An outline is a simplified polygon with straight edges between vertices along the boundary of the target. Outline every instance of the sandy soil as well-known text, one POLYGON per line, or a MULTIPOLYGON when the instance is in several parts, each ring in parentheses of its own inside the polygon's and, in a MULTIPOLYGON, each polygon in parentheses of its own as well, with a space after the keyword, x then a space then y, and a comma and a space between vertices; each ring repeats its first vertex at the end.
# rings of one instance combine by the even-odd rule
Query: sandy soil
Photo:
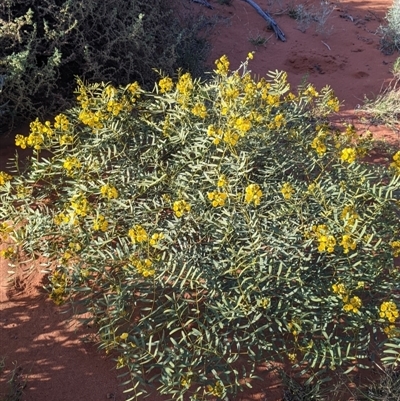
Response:
MULTIPOLYGON (((391 68, 398 54, 386 56, 379 51, 379 37, 376 32, 392 2, 391 0, 361 0, 329 2, 327 6, 333 9, 323 26, 313 21, 307 28, 288 16, 288 11, 299 3, 316 12, 321 9, 320 0, 257 0, 260 6, 271 13, 286 36, 286 43, 277 40, 264 21, 249 4, 242 0, 232 0, 231 5, 219 4, 218 0, 210 0, 212 11, 189 0, 182 0, 181 13, 200 13, 219 19, 211 37, 212 47, 209 60, 211 69, 213 60, 225 54, 230 58, 232 70, 237 68, 251 50, 256 52, 250 67, 254 74, 264 77, 269 70, 287 70, 290 83, 295 86, 305 80, 314 84, 318 89, 329 84, 343 103, 336 120, 355 123, 360 130, 369 128, 377 138, 399 144, 399 135, 383 126, 376 126, 361 121, 357 109, 365 97, 373 98, 392 77, 391 68), (255 45, 257 37, 261 43, 266 38, 265 44, 255 45)), ((6 380, 12 370, 18 366, 16 383, 24 384, 23 393, 20 399, 28 401, 127 400, 128 396, 124 394, 112 356, 105 356, 91 340, 94 334, 93 328, 83 326, 73 319, 70 311, 57 307, 47 299, 43 286, 46 282, 43 261, 23 261, 15 268, 9 266, 8 261, 0 259, 0 356, 5 357, 5 370, 0 376, 0 398, 8 390, 6 380), (11 277, 8 272, 17 270, 11 277)), ((236 401, 264 400, 277 401, 282 399, 283 387, 276 376, 272 377, 260 372, 263 381, 254 383, 254 388, 235 398, 236 401)), ((0 170, 6 169, 6 159, 14 154, 13 137, 0 139, 0 170)), ((153 393, 147 399, 157 401, 165 399, 153 393)))

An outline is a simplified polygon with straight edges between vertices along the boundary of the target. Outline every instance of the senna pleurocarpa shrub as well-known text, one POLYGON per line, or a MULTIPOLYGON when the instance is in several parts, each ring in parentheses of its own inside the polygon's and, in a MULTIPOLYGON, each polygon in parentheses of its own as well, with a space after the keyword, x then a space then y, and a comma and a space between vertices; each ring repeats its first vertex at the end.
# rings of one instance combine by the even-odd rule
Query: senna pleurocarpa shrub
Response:
POLYGON ((116 364, 127 377, 133 399, 149 385, 155 385, 158 391, 182 399, 222 398, 246 385, 244 379, 256 378, 256 367, 275 361, 288 361, 313 378, 365 364, 374 349, 385 364, 394 365, 399 357, 398 298, 399 273, 392 260, 400 254, 399 209, 400 152, 396 153, 389 168, 373 167, 361 161, 369 149, 369 132, 358 134, 352 125, 332 126, 327 117, 339 109, 339 101, 328 86, 319 91, 308 83, 291 92, 285 72, 276 71, 257 81, 248 69, 253 53, 236 71, 230 71, 227 57, 219 58, 213 78, 206 82, 193 79, 189 73, 178 72, 176 78, 161 74, 152 92, 141 89, 137 82, 118 88, 108 84, 77 85, 77 105, 52 121, 32 121, 29 136, 16 135, 17 146, 34 148, 28 167, 14 176, 2 173, 0 185, 2 232, 16 242, 9 255, 22 251, 47 257, 55 267, 49 275, 48 295, 57 303, 79 303, 79 311, 91 313, 103 351, 116 355, 116 364))
POLYGON ((120 86, 136 80, 143 86, 151 89, 157 76, 153 70, 155 65, 171 74, 179 67, 197 76, 202 75, 207 52, 207 42, 204 37, 209 21, 201 17, 194 19, 176 11, 177 2, 162 0, 19 0, 0 1, 0 129, 11 130, 16 121, 51 115, 72 106, 72 95, 75 85, 75 75, 83 80, 93 82, 106 81, 120 86))

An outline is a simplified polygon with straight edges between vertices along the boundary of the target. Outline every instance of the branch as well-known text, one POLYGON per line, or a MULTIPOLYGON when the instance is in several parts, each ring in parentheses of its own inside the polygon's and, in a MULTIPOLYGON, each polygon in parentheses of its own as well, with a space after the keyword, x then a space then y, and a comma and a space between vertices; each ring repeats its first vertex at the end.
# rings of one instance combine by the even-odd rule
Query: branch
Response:
POLYGON ((260 6, 259 6, 252 0, 243 0, 255 8, 258 13, 268 22, 275 33, 276 37, 285 43, 286 39, 286 38, 283 32, 278 26, 274 19, 270 16, 268 12, 262 10, 260 6))

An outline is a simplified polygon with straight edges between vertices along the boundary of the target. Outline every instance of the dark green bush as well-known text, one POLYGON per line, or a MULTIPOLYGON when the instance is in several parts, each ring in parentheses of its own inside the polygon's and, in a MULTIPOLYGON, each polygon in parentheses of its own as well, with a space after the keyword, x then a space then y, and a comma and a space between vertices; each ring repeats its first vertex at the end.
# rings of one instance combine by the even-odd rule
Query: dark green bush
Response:
POLYGON ((171 7, 175 2, 167 0, 81 0, 4 0, 0 4, 0 121, 3 128, 12 126, 16 118, 31 118, 50 114, 70 106, 77 75, 86 81, 104 81, 122 85, 138 80, 145 88, 153 83, 156 77, 153 69, 158 68, 171 74, 178 66, 199 77, 206 54, 206 41, 197 35, 202 28, 207 25, 204 19, 190 20, 177 14, 171 7))

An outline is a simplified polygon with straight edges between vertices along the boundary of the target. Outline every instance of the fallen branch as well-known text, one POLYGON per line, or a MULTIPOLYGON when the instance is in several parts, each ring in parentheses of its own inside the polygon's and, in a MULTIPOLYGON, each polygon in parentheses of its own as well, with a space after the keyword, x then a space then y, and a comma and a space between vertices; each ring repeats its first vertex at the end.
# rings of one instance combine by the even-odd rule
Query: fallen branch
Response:
POLYGON ((194 2, 202 5, 210 9, 212 9, 212 7, 210 3, 206 0, 191 0, 194 2))
POLYGON ((278 26, 274 19, 269 15, 269 13, 261 9, 261 7, 256 4, 253 0, 242 0, 249 4, 256 9, 257 12, 268 22, 275 33, 276 37, 285 43, 286 39, 286 38, 283 32, 278 26))

